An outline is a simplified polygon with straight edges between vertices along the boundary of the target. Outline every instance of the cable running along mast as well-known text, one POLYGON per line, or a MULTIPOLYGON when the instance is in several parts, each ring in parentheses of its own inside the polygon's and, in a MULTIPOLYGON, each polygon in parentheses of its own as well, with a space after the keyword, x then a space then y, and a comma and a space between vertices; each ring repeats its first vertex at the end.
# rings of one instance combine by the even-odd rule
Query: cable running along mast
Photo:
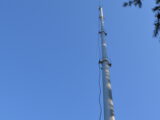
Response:
POLYGON ((107 33, 105 32, 104 25, 104 21, 103 8, 101 4, 99 7, 99 17, 100 25, 100 29, 99 33, 101 41, 101 53, 102 51, 101 56, 102 56, 100 62, 99 60, 99 64, 101 64, 102 71, 102 75, 103 91, 103 97, 104 113, 104 120, 115 120, 114 109, 112 97, 112 92, 110 78, 110 72, 109 68, 111 67, 111 64, 108 59, 107 54, 107 43, 105 38, 106 38, 107 33))

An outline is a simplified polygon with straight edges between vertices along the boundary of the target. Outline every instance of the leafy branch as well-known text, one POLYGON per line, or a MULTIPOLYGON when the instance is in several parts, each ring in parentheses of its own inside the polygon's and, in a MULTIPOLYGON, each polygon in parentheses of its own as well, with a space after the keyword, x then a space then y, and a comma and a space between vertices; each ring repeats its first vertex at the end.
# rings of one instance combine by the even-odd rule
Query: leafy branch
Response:
MULTIPOLYGON (((155 15, 154 28, 154 37, 157 37, 159 35, 160 31, 160 0, 155 0, 155 4, 156 4, 154 8, 151 10, 153 11, 155 15)), ((129 0, 129 1, 124 3, 123 6, 125 7, 135 5, 133 6, 138 6, 140 9, 142 6, 142 0, 129 0)))

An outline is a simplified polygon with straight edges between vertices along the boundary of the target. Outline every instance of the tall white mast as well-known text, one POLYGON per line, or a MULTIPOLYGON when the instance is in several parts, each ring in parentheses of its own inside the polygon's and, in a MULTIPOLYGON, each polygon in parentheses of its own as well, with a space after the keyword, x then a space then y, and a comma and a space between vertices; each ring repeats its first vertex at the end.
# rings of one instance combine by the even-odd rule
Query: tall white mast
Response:
POLYGON ((102 57, 99 63, 101 64, 102 68, 102 75, 103 91, 103 97, 104 113, 104 120, 115 120, 114 111, 114 109, 112 97, 112 92, 110 80, 110 70, 109 70, 111 65, 108 59, 107 54, 107 44, 106 39, 105 39, 107 34, 106 33, 104 27, 104 20, 103 9, 101 5, 99 8, 99 15, 100 25, 100 29, 99 33, 101 41, 101 45, 102 57))

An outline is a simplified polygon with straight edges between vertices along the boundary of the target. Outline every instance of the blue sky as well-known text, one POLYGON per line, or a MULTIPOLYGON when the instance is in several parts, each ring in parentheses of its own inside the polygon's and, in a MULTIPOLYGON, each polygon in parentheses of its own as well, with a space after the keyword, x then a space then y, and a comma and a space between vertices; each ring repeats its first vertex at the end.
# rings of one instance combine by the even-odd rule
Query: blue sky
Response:
MULTIPOLYGON (((98 39, 97 35, 98 27, 98 1, 88 0, 81 0, 77 1, 73 0, 62 1, 50 0, 0 0, 0 59, 0 120, 61 120, 65 119, 70 120, 98 120, 99 111, 98 96, 98 48, 97 43, 98 39)), ((111 69, 111 78, 115 108, 116 120, 156 120, 160 119, 159 114, 160 102, 159 88, 160 80, 160 45, 157 39, 152 37, 154 15, 151 10, 155 2, 144 1, 144 5, 142 9, 133 8, 123 8, 122 4, 125 0, 114 1, 108 0, 104 1, 105 25, 108 34, 107 38, 108 44, 108 53, 113 65, 111 69)))

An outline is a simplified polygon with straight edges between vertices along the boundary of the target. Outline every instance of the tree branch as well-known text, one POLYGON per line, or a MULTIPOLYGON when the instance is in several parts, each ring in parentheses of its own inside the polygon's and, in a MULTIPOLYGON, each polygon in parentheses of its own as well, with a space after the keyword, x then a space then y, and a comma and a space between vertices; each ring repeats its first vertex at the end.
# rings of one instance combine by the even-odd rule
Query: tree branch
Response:
MULTIPOLYGON (((155 0, 155 4, 156 4, 154 8, 152 9, 155 14, 154 31, 154 37, 157 37, 159 35, 160 31, 160 0, 155 0)), ((125 7, 135 5, 133 6, 138 6, 140 9, 142 6, 142 0, 129 0, 129 1, 124 3, 123 6, 125 7)))

